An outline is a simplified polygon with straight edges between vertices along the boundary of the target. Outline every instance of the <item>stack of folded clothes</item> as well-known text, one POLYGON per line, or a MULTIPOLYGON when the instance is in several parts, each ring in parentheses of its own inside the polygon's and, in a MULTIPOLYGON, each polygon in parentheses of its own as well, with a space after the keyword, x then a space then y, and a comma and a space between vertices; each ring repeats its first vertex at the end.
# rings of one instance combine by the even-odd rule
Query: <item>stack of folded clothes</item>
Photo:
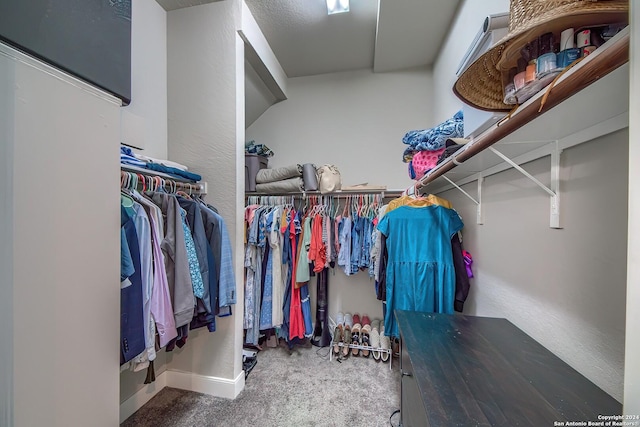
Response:
POLYGON ((189 171, 187 167, 181 164, 167 160, 157 159, 136 153, 131 148, 121 145, 120 152, 121 165, 129 165, 164 173, 179 179, 184 179, 195 182, 199 181, 203 178, 199 175, 189 171))
POLYGON ((408 131, 403 139, 403 143, 408 145, 403 154, 403 161, 409 164, 409 176, 413 179, 420 179, 438 163, 438 159, 442 156, 446 148, 446 141, 451 138, 461 138, 464 136, 463 115, 462 111, 459 111, 451 118, 431 129, 408 131))
POLYGON ((289 166, 270 169, 262 169, 257 172, 256 179, 256 192, 263 193, 275 193, 298 192, 304 191, 304 181, 302 175, 303 167, 297 164, 289 166))

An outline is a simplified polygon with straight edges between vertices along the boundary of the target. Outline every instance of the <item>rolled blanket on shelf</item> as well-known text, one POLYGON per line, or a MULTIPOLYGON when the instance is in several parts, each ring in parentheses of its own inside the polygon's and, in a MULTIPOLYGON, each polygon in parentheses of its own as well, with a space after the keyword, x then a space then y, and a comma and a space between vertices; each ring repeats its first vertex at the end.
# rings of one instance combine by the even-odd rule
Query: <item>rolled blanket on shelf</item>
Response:
POLYGON ((261 193, 279 193, 296 192, 300 192, 304 191, 304 182, 302 177, 296 177, 283 180, 272 182, 256 184, 256 192, 261 193))
POLYGON ((271 169, 262 169, 257 172, 256 179, 256 184, 262 184, 286 180, 292 178, 298 177, 302 177, 302 166, 297 164, 284 167, 275 168, 271 169))

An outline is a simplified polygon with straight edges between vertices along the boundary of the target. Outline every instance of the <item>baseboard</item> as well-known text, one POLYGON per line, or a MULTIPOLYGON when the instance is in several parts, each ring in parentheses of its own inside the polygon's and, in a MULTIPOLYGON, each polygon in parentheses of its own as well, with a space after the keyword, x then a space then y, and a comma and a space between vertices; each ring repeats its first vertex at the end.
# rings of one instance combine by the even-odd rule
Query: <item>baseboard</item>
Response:
POLYGON ((132 396, 120 405, 120 423, 122 423, 150 400, 165 387, 169 387, 192 391, 230 399, 234 399, 244 389, 245 381, 245 374, 242 370, 239 375, 233 380, 223 378, 199 375, 192 373, 179 371, 167 370, 156 377, 155 382, 147 385, 132 396))
POLYGON ((164 372, 167 374, 166 385, 170 387, 192 391, 211 395, 224 398, 233 399, 244 389, 245 381, 245 375, 243 370, 235 379, 228 379, 216 377, 199 375, 194 373, 170 370, 164 372))
POLYGON ((167 371, 164 371, 156 377, 155 382, 147 385, 132 396, 120 405, 120 423, 122 423, 156 395, 160 391, 167 386, 167 371))

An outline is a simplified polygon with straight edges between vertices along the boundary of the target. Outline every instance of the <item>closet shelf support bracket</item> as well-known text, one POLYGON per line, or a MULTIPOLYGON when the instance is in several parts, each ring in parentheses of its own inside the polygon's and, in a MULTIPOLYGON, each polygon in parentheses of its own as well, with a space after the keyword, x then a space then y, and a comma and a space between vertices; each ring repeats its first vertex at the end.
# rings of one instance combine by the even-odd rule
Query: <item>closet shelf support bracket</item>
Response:
POLYGON ((476 212, 477 210, 476 222, 479 226, 483 224, 482 209, 482 186, 484 179, 483 174, 478 174, 476 179, 477 181, 477 200, 468 193, 457 184, 450 179, 446 175, 441 175, 444 179, 461 192, 468 198, 476 204, 476 212))
POLYGON ((556 140, 551 149, 550 188, 545 185, 515 162, 511 159, 493 147, 489 147, 490 150, 508 164, 528 178, 543 190, 550 195, 550 228, 561 229, 560 220, 560 193, 559 189, 560 181, 560 159, 562 151, 559 147, 556 140))

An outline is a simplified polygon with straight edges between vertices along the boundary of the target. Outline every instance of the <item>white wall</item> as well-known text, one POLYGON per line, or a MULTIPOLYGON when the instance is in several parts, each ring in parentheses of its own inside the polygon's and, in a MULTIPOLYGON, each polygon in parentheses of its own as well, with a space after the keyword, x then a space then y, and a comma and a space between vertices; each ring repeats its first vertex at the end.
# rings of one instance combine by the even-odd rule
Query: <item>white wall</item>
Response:
MULTIPOLYGON (((112 426, 118 422, 118 368, 119 324, 116 319, 119 311, 119 214, 118 166, 119 100, 105 94, 99 95, 85 84, 68 78, 47 67, 37 68, 27 57, 18 62, 0 54, 0 77, 12 90, 0 99, 0 110, 10 118, 7 144, 14 154, 9 158, 13 163, 13 198, 8 202, 12 209, 13 249, 13 342, 4 343, 13 353, 13 376, 14 420, 16 426, 62 426, 77 425, 112 426), (91 153, 91 161, 87 161, 87 153, 91 153)), ((8 226, 5 217, 1 228, 8 226)))
POLYGON ((167 38, 166 11, 154 0, 137 0, 132 3, 132 24, 131 81, 132 99, 130 105, 121 109, 121 113, 123 121, 123 141, 144 149, 141 153, 154 158, 167 159, 167 59, 166 42, 167 38))
MULTIPOLYGON (((375 285, 373 279, 369 279, 368 272, 364 271, 358 272, 356 275, 346 276, 341 268, 336 267, 336 270, 329 270, 329 302, 328 309, 330 317, 335 320, 338 312, 355 314, 358 313, 361 317, 365 314, 369 316, 372 321, 375 318, 383 319, 382 314, 382 302, 376 299, 375 294, 375 285)), ((312 277, 309 283, 309 288, 311 296, 312 315, 312 319, 315 325, 316 318, 317 286, 316 278, 312 277)))
POLYGON ((440 52, 433 68, 435 85, 434 90, 434 100, 437 100, 437 106, 434 110, 434 121, 439 123, 453 116, 463 105, 452 91, 456 78, 455 74, 462 58, 488 15, 509 12, 509 0, 463 0, 453 25, 440 52))
MULTIPOLYGON (((125 132, 133 132, 134 137, 140 137, 145 148, 141 153, 155 158, 167 159, 167 43, 167 15, 163 8, 154 0, 135 0, 132 5, 132 73, 131 77, 132 99, 130 106, 121 108, 121 117, 124 122, 125 132), (133 120, 132 128, 126 128, 128 120, 133 120), (135 132, 141 128, 143 132, 135 132)), ((123 402, 144 387, 145 371, 135 373, 127 371, 120 375, 120 402, 123 402)), ((166 358, 165 351, 160 351, 155 362, 156 375, 161 374, 166 368, 165 362, 166 358)))
MULTIPOLYGON (((14 121, 13 90, 12 84, 15 80, 13 67, 7 66, 7 59, 0 57, 0 181, 0 326, 0 343, 13 343, 13 186, 13 125, 14 121)), ((12 345, 2 345, 0 349, 0 425, 7 426, 13 425, 13 350, 12 345)))
MULTIPOLYGON (((239 96, 237 85, 244 82, 243 55, 238 61, 237 31, 240 20, 240 3, 234 0, 218 2, 171 11, 168 15, 168 112, 169 158, 188 165, 209 183, 208 201, 216 206, 225 220, 234 248, 238 301, 243 302, 242 284, 242 257, 237 255, 242 247, 241 220, 244 172, 239 166, 243 135, 237 135, 244 127, 244 115, 239 117, 238 108, 244 109, 244 94, 239 96)), ((235 381, 242 371, 241 356, 242 332, 242 303, 234 306, 233 317, 217 318, 217 332, 211 333, 201 330, 191 333, 188 345, 168 355, 169 369, 188 372, 201 376, 212 377, 235 381)))
MULTIPOLYGON (((482 316, 505 317, 618 400, 622 400, 625 316, 627 217, 627 131, 623 130, 564 151, 562 155, 561 213, 564 229, 549 229, 549 196, 518 172, 512 169, 485 179, 482 196, 484 225, 475 225, 475 206, 456 189, 440 194, 451 201, 465 220, 464 247, 473 254, 475 278, 465 308, 465 313, 482 316)), ((525 165, 525 169, 548 185, 550 161, 548 156, 525 165)), ((476 191, 476 183, 462 187, 473 195, 476 191)))
POLYGON ((412 184, 407 172, 407 165, 402 162, 402 154, 406 146, 402 142, 402 137, 409 130, 430 128, 435 124, 432 119, 434 106, 433 80, 430 71, 422 70, 375 74, 368 70, 363 70, 289 79, 287 90, 288 99, 271 107, 246 130, 246 139, 265 144, 275 151, 275 156, 269 160, 270 168, 299 163, 336 164, 341 172, 344 186, 362 183, 385 185, 389 188, 405 188, 412 184))
MULTIPOLYGON (((640 315, 637 308, 640 304, 640 243, 637 237, 640 233, 640 168, 637 164, 640 160, 640 150, 637 143, 629 143, 629 225, 628 256, 626 342, 624 392, 624 413, 632 415, 640 414, 640 357, 640 315)), ((637 77, 639 70, 640 46, 637 42, 640 38, 640 9, 637 2, 632 2, 631 13, 631 36, 630 59, 631 66, 630 89, 630 116, 629 125, 630 141, 637 141, 640 134, 638 123, 640 119, 640 109, 637 101, 640 90, 640 83, 637 77)))
MULTIPOLYGON (((246 139, 265 144, 275 151, 275 156, 269 159, 269 168, 299 163, 336 164, 341 172, 344 186, 367 182, 371 184, 384 185, 391 189, 405 188, 414 183, 408 177, 406 164, 402 162, 402 154, 406 146, 401 139, 408 130, 429 128, 434 124, 431 119, 433 107, 432 76, 427 70, 414 70, 375 74, 368 70, 344 72, 289 79, 287 89, 288 99, 271 107, 246 130, 246 139)), ((368 314, 371 318, 382 316, 381 302, 375 299, 374 284, 365 271, 348 277, 338 268, 329 278, 329 312, 333 319, 338 311, 368 314)), ((313 278, 309 285, 313 303, 316 295, 316 282, 313 278)), ((315 314, 315 302, 312 307, 315 314)))

